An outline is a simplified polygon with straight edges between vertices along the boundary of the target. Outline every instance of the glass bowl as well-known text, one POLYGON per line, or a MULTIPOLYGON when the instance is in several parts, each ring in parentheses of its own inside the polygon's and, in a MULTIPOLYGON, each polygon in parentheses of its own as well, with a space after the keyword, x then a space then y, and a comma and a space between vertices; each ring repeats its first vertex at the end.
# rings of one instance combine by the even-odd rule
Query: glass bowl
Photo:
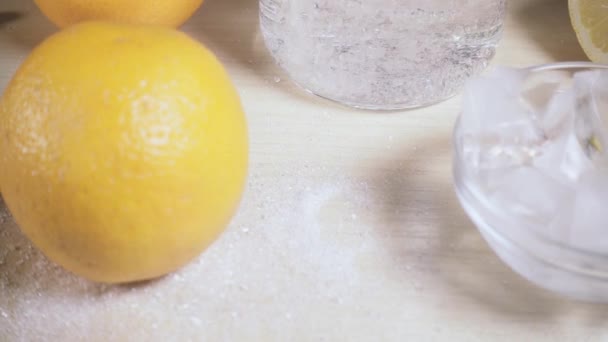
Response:
MULTIPOLYGON (((589 199, 591 179, 605 185, 604 178, 594 179, 591 173, 601 174, 600 167, 588 153, 589 161, 585 167, 580 166, 584 161, 576 159, 578 152, 569 152, 557 159, 547 157, 554 151, 561 151, 553 145, 559 140, 576 151, 575 140, 562 137, 567 130, 571 137, 581 137, 581 113, 585 108, 580 96, 580 84, 574 76, 577 72, 608 68, 608 65, 580 62, 550 64, 510 70, 500 77, 485 76, 472 80, 465 91, 464 108, 456 123, 453 134, 453 174, 456 193, 461 205, 495 253, 515 272, 541 287, 575 299, 596 302, 608 302, 608 248, 603 248, 604 240, 608 246, 608 230, 595 227, 598 231, 583 231, 577 225, 580 220, 583 200, 589 199), (540 133, 528 128, 541 125, 540 133), (555 102, 558 95, 562 97, 563 103, 555 102), (556 160, 561 160, 560 165, 549 165, 556 160), (515 124, 521 119, 525 123, 519 127, 515 124), (552 132, 548 127, 561 127, 552 132), (552 179, 545 183, 544 175, 552 179), (576 92, 571 87, 578 84, 576 92), (529 123, 525 117, 532 117, 529 123)), ((600 211, 588 209, 599 215, 598 227, 608 226, 600 211)), ((580 145, 581 151, 588 152, 595 143, 590 137, 588 146, 580 145)))

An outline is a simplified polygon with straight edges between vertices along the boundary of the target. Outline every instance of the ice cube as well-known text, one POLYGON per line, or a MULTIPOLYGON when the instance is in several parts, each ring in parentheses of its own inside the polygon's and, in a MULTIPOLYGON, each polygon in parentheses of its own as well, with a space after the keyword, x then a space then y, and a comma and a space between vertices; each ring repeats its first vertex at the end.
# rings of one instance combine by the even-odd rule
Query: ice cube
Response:
POLYGON ((573 130, 575 112, 574 108, 575 100, 575 93, 570 89, 554 92, 544 107, 535 112, 536 119, 546 138, 550 140, 557 140, 573 130))
POLYGON ((461 144, 465 160, 472 166, 474 170, 499 169, 530 164, 544 138, 542 132, 534 121, 530 106, 526 105, 521 96, 522 89, 527 73, 517 69, 499 68, 484 77, 480 77, 470 81, 465 89, 463 111, 460 121, 461 144))
POLYGON ((482 185, 488 199, 496 209, 511 216, 534 224, 541 227, 545 227, 550 224, 556 214, 566 207, 570 206, 574 193, 573 188, 563 184, 544 174, 541 170, 531 167, 520 167, 508 170, 496 170, 486 173, 482 185))
POLYGON ((548 176, 563 183, 574 187, 581 175, 593 167, 593 163, 581 145, 573 132, 567 132, 564 137, 561 137, 557 140, 548 141, 544 148, 542 153, 534 160, 534 166, 541 170, 548 176))
POLYGON ((589 155, 594 159, 608 159, 608 151, 605 150, 608 146, 608 71, 602 70, 579 72, 574 77, 574 88, 576 95, 576 104, 575 108, 576 112, 575 127, 577 136, 579 141, 589 155))
POLYGON ((608 174, 605 170, 599 169, 593 169, 582 176, 577 189, 574 205, 572 222, 568 236, 570 244, 576 247, 598 253, 608 253, 608 211, 606 207, 608 204, 608 174))
POLYGON ((463 112, 461 118, 462 130, 467 134, 479 135, 487 132, 506 128, 523 123, 527 129, 522 132, 519 126, 516 132, 526 134, 535 132, 527 125, 530 121, 530 116, 522 104, 520 96, 522 87, 527 73, 519 69, 503 68, 497 68, 485 76, 472 79, 468 82, 464 92, 463 112))
POLYGON ((534 114, 539 114, 544 113, 553 100, 555 95, 559 90, 562 82, 555 77, 551 77, 547 76, 547 79, 537 80, 529 85, 525 84, 521 94, 522 98, 524 102, 534 114))
POLYGON ((591 161, 583 147, 579 142, 574 130, 574 122, 575 118, 574 105, 574 91, 570 90, 556 93, 550 101, 545 110, 539 117, 539 125, 543 130, 546 140, 535 159, 533 165, 552 178, 565 184, 575 185, 581 174, 587 171, 593 165, 591 161))

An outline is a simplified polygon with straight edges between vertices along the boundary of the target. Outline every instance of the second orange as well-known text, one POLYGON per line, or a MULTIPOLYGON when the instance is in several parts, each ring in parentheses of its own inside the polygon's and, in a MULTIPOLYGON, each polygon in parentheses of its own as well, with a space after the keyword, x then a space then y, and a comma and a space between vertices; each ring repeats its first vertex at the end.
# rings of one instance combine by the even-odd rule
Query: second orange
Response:
POLYGON ((178 27, 190 18, 195 11, 201 6, 204 0, 174 0, 170 1, 162 0, 34 0, 43 13, 53 22, 60 27, 64 27, 84 21, 93 20, 102 20, 122 23, 145 24, 150 24, 171 27, 178 27))

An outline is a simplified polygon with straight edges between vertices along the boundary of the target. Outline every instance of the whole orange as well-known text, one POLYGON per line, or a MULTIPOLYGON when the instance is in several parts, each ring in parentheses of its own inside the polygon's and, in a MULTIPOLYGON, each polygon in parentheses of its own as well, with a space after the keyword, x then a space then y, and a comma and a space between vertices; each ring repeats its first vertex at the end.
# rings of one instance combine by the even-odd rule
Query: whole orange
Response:
POLYGON ((204 0, 85 0, 35 0, 35 2, 46 16, 58 26, 63 27, 84 21, 95 20, 102 20, 125 23, 144 24, 152 24, 173 27, 177 27, 184 23, 202 4, 204 0))
POLYGON ((95 281, 111 283, 121 283, 155 278, 180 268, 205 250, 225 228, 237 208, 245 183, 248 159, 248 145, 246 121, 238 95, 223 67, 209 50, 183 33, 163 27, 89 22, 72 26, 52 36, 35 49, 19 69, 0 100, 0 188, 6 203, 25 235, 52 260, 75 273, 95 281))

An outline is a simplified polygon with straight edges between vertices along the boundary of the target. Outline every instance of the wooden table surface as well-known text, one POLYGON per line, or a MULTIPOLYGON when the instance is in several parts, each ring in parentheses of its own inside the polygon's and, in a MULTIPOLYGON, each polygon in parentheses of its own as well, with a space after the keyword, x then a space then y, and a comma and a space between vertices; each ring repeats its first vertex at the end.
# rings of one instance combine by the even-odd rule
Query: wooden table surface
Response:
MULTIPOLYGON (((491 251, 458 205, 451 186, 450 132, 460 106, 459 97, 425 109, 388 114, 350 110, 306 94, 289 82, 267 54, 258 31, 257 0, 209 0, 184 29, 205 43, 223 60, 241 93, 251 130, 251 175, 241 209, 225 234, 201 257, 177 273, 151 283, 132 287, 111 287, 89 283, 68 274, 47 261, 19 233, 13 221, 0 208, 0 341, 379 341, 593 341, 608 340, 608 311, 605 306, 577 303, 540 290, 510 271, 491 251)), ((520 67, 543 62, 585 59, 570 27, 565 0, 511 0, 505 35, 493 63, 520 67)), ((36 9, 31 0, 1 0, 0 5, 0 92, 29 50, 55 30, 36 9)))

